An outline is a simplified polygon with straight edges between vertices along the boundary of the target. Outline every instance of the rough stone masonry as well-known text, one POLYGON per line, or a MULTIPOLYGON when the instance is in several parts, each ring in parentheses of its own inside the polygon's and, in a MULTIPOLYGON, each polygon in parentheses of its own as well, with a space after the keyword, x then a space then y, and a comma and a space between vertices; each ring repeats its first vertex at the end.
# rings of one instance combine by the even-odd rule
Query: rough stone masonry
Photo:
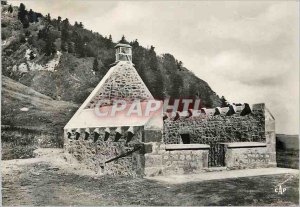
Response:
POLYGON ((137 99, 144 101, 155 100, 132 64, 132 53, 130 45, 116 44, 116 56, 120 55, 128 57, 124 61, 117 60, 97 86, 74 115, 64 128, 64 144, 65 152, 72 155, 78 161, 98 173, 115 175, 138 176, 148 176, 178 174, 199 173, 216 169, 234 169, 276 166, 275 135, 275 119, 264 104, 255 104, 251 107, 247 104, 240 106, 230 105, 224 108, 204 109, 193 111, 188 110, 188 115, 183 115, 178 111, 174 117, 169 114, 163 117, 159 114, 148 117, 143 117, 137 120, 132 117, 125 117, 121 115, 99 119, 93 114, 99 100, 108 99, 107 103, 103 103, 101 106, 110 106, 113 100, 128 100, 132 102, 137 99), (201 112, 196 116, 194 112, 201 112))

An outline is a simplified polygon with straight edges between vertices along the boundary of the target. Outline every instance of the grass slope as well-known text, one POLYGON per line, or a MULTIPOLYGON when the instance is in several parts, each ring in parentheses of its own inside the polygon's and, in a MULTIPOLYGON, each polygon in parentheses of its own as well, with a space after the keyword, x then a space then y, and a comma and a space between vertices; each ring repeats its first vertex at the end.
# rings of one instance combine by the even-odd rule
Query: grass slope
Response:
POLYGON ((47 131, 63 127, 73 114, 78 107, 78 105, 69 102, 63 101, 57 101, 47 96, 35 91, 31 88, 21 84, 5 76, 2 76, 2 105, 1 110, 2 115, 1 117, 2 125, 7 125, 18 126, 32 128, 36 128, 47 131), (29 111, 22 111, 21 108, 27 108, 29 111))

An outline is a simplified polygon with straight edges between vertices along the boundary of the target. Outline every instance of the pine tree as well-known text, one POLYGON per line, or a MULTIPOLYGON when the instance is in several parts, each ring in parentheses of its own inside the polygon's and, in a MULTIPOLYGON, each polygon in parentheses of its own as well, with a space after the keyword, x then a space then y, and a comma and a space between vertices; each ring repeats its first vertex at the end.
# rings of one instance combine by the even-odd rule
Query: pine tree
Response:
MULTIPOLYGON (((75 51, 73 49, 73 45, 71 45, 69 41, 70 41, 69 28, 69 22, 67 18, 64 20, 63 20, 61 24, 59 24, 60 29, 61 27, 61 42, 62 40, 61 47, 62 51, 66 51, 71 52, 75 51)), ((58 20, 61 20, 61 17, 58 17, 58 20)))
POLYGON ((47 27, 45 30, 44 36, 45 35, 44 41, 45 39, 46 43, 46 44, 44 48, 44 53, 45 51, 46 56, 49 56, 56 53, 56 47, 54 43, 55 39, 55 37, 50 34, 52 33, 49 33, 49 29, 47 27))
POLYGON ((31 8, 28 13, 28 19, 30 23, 36 22, 35 21, 34 17, 34 13, 31 8))
POLYGON ((135 39, 134 41, 129 44, 133 47, 133 53, 134 51, 134 50, 138 48, 139 46, 139 44, 138 39, 135 39))
POLYGON ((48 56, 49 56, 56 53, 56 47, 55 47, 53 38, 49 37, 46 39, 46 44, 44 50, 44 51, 47 57, 48 56))
POLYGON ((120 41, 118 42, 124 44, 129 44, 129 43, 126 39, 124 35, 123 35, 120 41))
POLYGON ((13 12, 13 9, 11 3, 8 9, 8 12, 11 13, 13 12))
POLYGON ((158 61, 156 56, 156 52, 154 51, 155 47, 151 45, 151 47, 149 51, 149 64, 150 70, 155 71, 159 70, 158 69, 158 61))
POLYGON ((46 15, 46 20, 49 24, 51 21, 51 17, 49 13, 46 15))
POLYGON ((96 72, 100 71, 99 70, 99 64, 96 56, 94 59, 93 66, 93 70, 96 72))
POLYGON ((28 15, 25 15, 24 19, 22 23, 23 24, 23 28, 28 28, 29 26, 29 22, 28 15))
POLYGON ((57 21, 57 25, 58 31, 61 31, 61 18, 62 17, 58 16, 57 21))
POLYGON ((154 71, 154 77, 153 94, 154 98, 159 100, 163 100, 165 97, 164 98, 164 94, 163 92, 165 87, 164 86, 163 75, 162 77, 161 71, 157 70, 158 71, 154 71))
POLYGON ((62 21, 62 26, 63 28, 68 30, 70 25, 69 22, 68 18, 66 18, 66 19, 62 21))
POLYGON ((109 37, 109 41, 112 42, 112 37, 110 33, 109 37))
POLYGON ((183 65, 182 61, 180 61, 176 60, 177 68, 180 72, 182 69, 182 65, 183 65))
POLYGON ((21 2, 18 10, 18 19, 23 23, 27 14, 27 11, 24 4, 22 3, 21 2))
POLYGON ((78 28, 78 22, 76 21, 75 20, 74 27, 78 28))
POLYGON ((228 103, 224 96, 222 96, 220 100, 221 100, 221 107, 227 107, 228 105, 228 103))
POLYGON ((82 28, 83 30, 84 27, 82 22, 79 23, 79 28, 82 28))

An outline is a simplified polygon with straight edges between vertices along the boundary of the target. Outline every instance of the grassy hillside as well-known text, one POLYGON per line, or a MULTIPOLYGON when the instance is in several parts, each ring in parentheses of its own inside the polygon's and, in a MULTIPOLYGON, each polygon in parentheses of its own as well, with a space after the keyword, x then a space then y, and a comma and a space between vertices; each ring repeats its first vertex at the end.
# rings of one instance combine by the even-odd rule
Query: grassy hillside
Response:
POLYGON ((5 76, 2 76, 2 96, 1 119, 2 125, 18 126, 22 126, 24 128, 32 128, 39 129, 45 131, 57 130, 62 128, 71 117, 75 111, 78 107, 78 105, 69 102, 53 100, 53 99, 36 91, 31 88, 21 84, 5 76))
POLYGON ((61 101, 57 101, 9 78, 5 76, 2 76, 1 125, 2 159, 12 159, 33 157, 33 151, 39 147, 63 147, 62 129, 78 107, 78 105, 69 102, 61 101))

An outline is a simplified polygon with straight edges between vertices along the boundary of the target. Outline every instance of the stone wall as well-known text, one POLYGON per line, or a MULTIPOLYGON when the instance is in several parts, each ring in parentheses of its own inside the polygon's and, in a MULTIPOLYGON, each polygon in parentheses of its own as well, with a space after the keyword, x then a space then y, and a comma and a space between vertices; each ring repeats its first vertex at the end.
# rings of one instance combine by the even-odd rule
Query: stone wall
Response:
POLYGON ((208 148, 204 149, 184 149, 168 150, 165 144, 157 142, 153 142, 151 143, 147 143, 145 158, 145 176, 171 175, 174 174, 186 174, 199 173, 208 168, 208 148))
POLYGON ((250 148, 228 148, 226 151, 225 161, 227 169, 237 169, 254 168, 265 167, 269 167, 271 162, 271 158, 269 152, 268 152, 266 147, 256 147, 250 148))
POLYGON ((91 134, 88 140, 84 140, 84 134, 83 129, 79 139, 75 140, 73 135, 71 140, 67 138, 67 134, 65 134, 65 142, 64 146, 65 152, 70 154, 78 161, 86 165, 88 169, 95 171, 97 173, 113 175, 130 176, 136 177, 143 176, 144 166, 144 148, 141 142, 143 133, 142 134, 143 129, 140 127, 135 130, 135 134, 130 142, 126 144, 126 135, 127 134, 123 133, 121 139, 114 143, 115 129, 111 129, 110 135, 107 141, 104 141, 104 128, 100 129, 98 141, 94 142, 93 138, 93 134, 91 134), (129 153, 127 156, 121 157, 108 163, 105 162, 117 157, 120 155, 129 153))
POLYGON ((110 129, 110 134, 108 140, 104 142, 105 128, 100 129, 98 142, 93 143, 93 134, 91 134, 88 140, 84 140, 84 131, 82 128, 79 140, 74 140, 74 135, 69 139, 65 136, 65 150, 78 160, 96 172, 105 174, 133 176, 151 176, 177 174, 199 173, 208 169, 208 161, 211 143, 219 143, 225 145, 225 167, 228 169, 235 169, 252 168, 276 166, 275 131, 275 122, 274 118, 265 108, 264 104, 257 104, 252 107, 252 113, 244 116, 237 113, 230 116, 222 115, 185 118, 182 117, 177 120, 167 119, 164 122, 163 134, 161 129, 146 129, 143 127, 135 127, 133 139, 126 145, 126 132, 128 128, 122 126, 122 136, 118 141, 114 141, 116 133, 116 127, 110 129), (191 143, 189 144, 181 144, 181 134, 189 134, 191 143), (122 154, 136 150, 137 150, 125 156, 105 164, 105 162, 122 154))
POLYGON ((177 144, 181 143, 181 138, 180 134, 189 134, 191 143, 208 144, 218 142, 266 142, 265 129, 264 104, 255 104, 253 106, 252 113, 244 116, 242 116, 238 113, 228 116, 221 114, 213 116, 209 116, 202 114, 197 117, 192 117, 188 118, 182 117, 174 121, 171 119, 166 119, 164 122, 164 126, 163 139, 166 144, 177 144))
POLYGON ((173 150, 171 151, 166 151, 166 152, 163 156, 163 164, 164 168, 163 171, 164 175, 175 174, 189 174, 202 172, 203 169, 207 168, 208 160, 208 150, 173 150))
POLYGON ((143 138, 144 137, 143 141, 144 143, 153 142, 162 142, 162 131, 160 130, 146 129, 144 130, 144 134, 143 138))

